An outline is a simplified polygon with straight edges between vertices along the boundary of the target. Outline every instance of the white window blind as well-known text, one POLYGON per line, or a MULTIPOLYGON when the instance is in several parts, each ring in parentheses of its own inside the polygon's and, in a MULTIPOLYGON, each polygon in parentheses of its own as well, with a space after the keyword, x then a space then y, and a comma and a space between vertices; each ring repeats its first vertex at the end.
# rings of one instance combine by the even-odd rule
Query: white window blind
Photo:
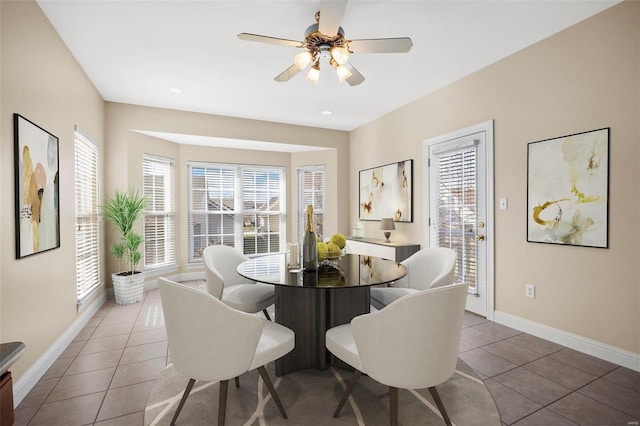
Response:
POLYGON ((260 167, 254 166, 189 163, 188 168, 189 206, 188 226, 189 230, 189 263, 197 263, 202 261, 202 251, 209 245, 226 245, 236 247, 247 255, 280 252, 284 239, 285 200, 284 169, 277 167, 260 167))
POLYGON ((437 202, 438 228, 436 233, 432 237, 436 246, 448 247, 456 251, 457 255, 455 282, 468 282, 470 286, 470 292, 473 292, 476 285, 476 271, 477 259, 475 235, 475 229, 477 220, 476 157, 476 150, 475 143, 460 149, 437 154, 437 178, 436 183, 439 196, 437 202))
POLYGON ((82 304, 85 298, 100 285, 100 256, 99 243, 100 235, 98 221, 99 173, 99 159, 97 146, 87 138, 76 128, 75 135, 75 227, 77 296, 78 304, 82 304))
POLYGON ((175 222, 174 179, 174 164, 172 159, 153 156, 145 154, 143 158, 143 193, 147 198, 147 204, 144 214, 144 238, 145 242, 144 259, 145 269, 149 269, 173 266, 176 264, 175 251, 175 222))
POLYGON ((325 166, 306 166, 298 168, 298 180, 299 184, 298 197, 298 236, 299 244, 302 245, 302 241, 306 224, 306 208, 309 204, 313 206, 315 231, 320 238, 324 238, 324 222, 325 200, 325 166))

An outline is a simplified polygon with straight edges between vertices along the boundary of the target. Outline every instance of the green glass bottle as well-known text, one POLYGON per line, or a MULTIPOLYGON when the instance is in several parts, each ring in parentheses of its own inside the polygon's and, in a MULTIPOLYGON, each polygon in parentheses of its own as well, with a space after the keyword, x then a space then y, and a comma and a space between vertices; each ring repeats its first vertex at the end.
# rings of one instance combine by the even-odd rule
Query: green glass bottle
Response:
POLYGON ((318 267, 317 246, 317 238, 314 230, 313 211, 312 205, 308 205, 306 210, 307 220, 303 242, 303 270, 308 272, 311 271, 316 271, 318 267))

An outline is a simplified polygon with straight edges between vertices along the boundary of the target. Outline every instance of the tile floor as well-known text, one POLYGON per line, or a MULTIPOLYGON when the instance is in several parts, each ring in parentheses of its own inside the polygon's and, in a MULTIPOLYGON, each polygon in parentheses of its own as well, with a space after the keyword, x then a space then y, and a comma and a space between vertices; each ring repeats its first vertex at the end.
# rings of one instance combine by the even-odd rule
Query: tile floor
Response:
MULTIPOLYGON (((495 399, 504 425, 637 425, 640 418, 640 373, 616 365, 489 321, 473 314, 466 313, 459 356, 482 378, 495 399)), ((129 306, 118 306, 111 300, 107 301, 16 409, 16 425, 119 425, 142 425, 146 399, 156 378, 169 361, 168 350, 159 294, 156 289, 145 294, 144 302, 129 306)), ((205 289, 204 281, 193 281, 188 284, 205 289)))

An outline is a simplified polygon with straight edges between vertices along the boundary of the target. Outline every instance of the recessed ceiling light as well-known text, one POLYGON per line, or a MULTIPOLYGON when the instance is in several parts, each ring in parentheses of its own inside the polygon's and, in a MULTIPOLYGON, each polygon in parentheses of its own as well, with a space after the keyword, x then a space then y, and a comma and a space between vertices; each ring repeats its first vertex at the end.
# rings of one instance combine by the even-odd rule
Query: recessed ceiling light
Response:
POLYGON ((181 94, 185 91, 183 89, 176 87, 172 87, 174 88, 170 88, 169 91, 176 94, 181 94))
POLYGON ((333 112, 329 110, 325 110, 320 113, 323 115, 329 116, 333 114, 333 112))

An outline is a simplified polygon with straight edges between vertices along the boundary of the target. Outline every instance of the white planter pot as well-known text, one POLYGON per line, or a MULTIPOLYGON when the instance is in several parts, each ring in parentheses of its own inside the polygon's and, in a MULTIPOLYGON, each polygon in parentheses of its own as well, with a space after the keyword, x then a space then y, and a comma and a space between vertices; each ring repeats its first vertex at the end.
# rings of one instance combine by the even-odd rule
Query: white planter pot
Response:
POLYGON ((145 276, 144 272, 139 272, 132 275, 124 275, 112 274, 112 280, 115 298, 115 303, 122 305, 128 305, 139 302, 143 297, 144 284, 145 276))

